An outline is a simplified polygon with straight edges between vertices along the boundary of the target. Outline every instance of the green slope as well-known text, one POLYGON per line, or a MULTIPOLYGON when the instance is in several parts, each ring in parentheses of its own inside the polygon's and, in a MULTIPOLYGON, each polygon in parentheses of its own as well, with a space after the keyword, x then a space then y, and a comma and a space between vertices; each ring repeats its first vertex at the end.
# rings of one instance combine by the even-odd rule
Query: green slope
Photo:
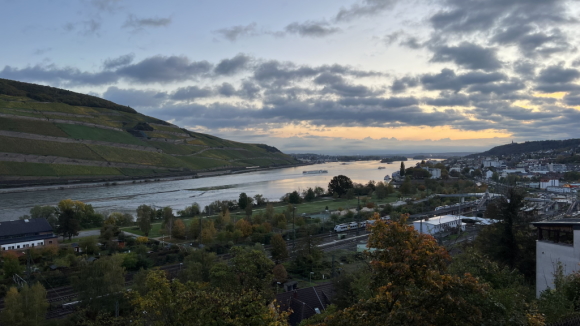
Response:
POLYGON ((128 107, 95 97, 50 87, 0 79, 0 186, 31 183, 41 181, 60 182, 78 179, 89 180, 118 179, 136 177, 154 177, 197 173, 218 170, 238 170, 251 166, 272 167, 298 164, 293 158, 268 145, 239 143, 200 133, 189 131, 155 118, 143 115, 128 107))

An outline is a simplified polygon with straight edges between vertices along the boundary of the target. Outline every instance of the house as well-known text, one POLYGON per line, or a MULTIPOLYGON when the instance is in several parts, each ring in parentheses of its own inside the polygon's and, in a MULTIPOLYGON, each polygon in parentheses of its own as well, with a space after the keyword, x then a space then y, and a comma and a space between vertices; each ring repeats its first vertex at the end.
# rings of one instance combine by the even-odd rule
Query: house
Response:
POLYGON ((437 179, 441 178, 441 169, 437 168, 425 167, 423 167, 423 169, 428 171, 431 175, 431 179, 437 179))
POLYGON ((491 179, 493 176, 493 171, 489 170, 488 169, 485 173, 485 178, 487 179, 491 179))
POLYGON ((52 228, 46 219, 42 218, 38 218, 34 219, 29 219, 10 221, 0 222, 0 244, 1 250, 15 250, 54 244, 58 243, 57 238, 54 234, 52 228))
POLYGON ((554 273, 559 263, 562 267, 565 276, 580 270, 580 219, 576 218, 568 218, 566 219, 547 221, 532 223, 537 229, 538 237, 536 243, 536 295, 538 298, 544 290, 554 287, 554 273))
POLYGON ((276 295, 276 300, 280 305, 280 311, 287 311, 292 309, 293 313, 289 317, 289 324, 293 326, 300 324, 301 321, 314 315, 324 312, 329 305, 330 305, 335 292, 332 282, 302 289, 298 289, 276 295))
POLYGON ((420 233, 433 235, 440 232, 449 231, 454 228, 460 228, 463 232, 465 229, 465 223, 461 223, 461 218, 465 218, 463 216, 449 215, 443 215, 422 220, 414 221, 413 223, 415 230, 420 233))

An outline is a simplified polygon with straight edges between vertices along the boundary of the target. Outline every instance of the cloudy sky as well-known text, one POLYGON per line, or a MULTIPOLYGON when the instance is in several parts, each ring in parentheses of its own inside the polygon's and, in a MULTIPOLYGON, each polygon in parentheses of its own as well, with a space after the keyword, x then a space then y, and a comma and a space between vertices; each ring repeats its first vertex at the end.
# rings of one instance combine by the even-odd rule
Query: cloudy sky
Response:
POLYGON ((169 1, 127 0, 0 0, 0 24, 3 34, 0 56, 0 77, 54 86, 99 96, 189 129, 243 142, 268 143, 288 153, 312 152, 344 154, 477 151, 513 141, 580 138, 580 54, 578 50, 580 1, 538 0, 316 0, 270 1, 264 0, 173 0, 169 1))

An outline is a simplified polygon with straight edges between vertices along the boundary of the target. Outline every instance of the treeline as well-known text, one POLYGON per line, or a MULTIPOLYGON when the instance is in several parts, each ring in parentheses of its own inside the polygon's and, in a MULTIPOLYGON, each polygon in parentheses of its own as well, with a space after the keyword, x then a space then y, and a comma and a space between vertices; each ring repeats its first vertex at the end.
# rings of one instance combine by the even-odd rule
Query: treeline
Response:
POLYGON ((468 157, 485 156, 495 156, 519 154, 533 152, 551 150, 565 150, 578 147, 580 144, 580 139, 569 139, 567 140, 554 140, 532 141, 521 143, 516 143, 497 146, 487 151, 482 153, 469 155, 468 157))
POLYGON ((407 161, 407 157, 403 156, 389 156, 381 159, 381 163, 386 163, 396 161, 407 161))
POLYGON ((0 79, 0 93, 5 95, 26 97, 43 102, 59 102, 75 106, 97 107, 104 108, 131 113, 137 113, 135 110, 127 106, 123 106, 101 98, 89 95, 77 93, 62 89, 46 86, 4 79, 0 79))

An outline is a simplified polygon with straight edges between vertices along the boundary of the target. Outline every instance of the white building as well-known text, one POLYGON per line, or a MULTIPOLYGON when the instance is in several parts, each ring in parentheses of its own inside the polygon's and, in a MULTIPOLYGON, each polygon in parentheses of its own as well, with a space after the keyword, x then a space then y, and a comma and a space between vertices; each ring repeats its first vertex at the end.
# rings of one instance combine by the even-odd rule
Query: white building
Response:
POLYGON ((487 179, 491 179, 493 175, 493 171, 489 170, 485 172, 485 178, 487 179))
POLYGON ((437 168, 423 167, 423 169, 428 171, 431 175, 431 179, 437 179, 441 178, 441 169, 437 168))
POLYGON ((541 189, 545 189, 548 187, 559 187, 559 180, 557 179, 541 179, 540 182, 540 187, 541 189))
POLYGON ((503 162, 496 159, 496 160, 487 159, 483 161, 483 167, 492 167, 499 168, 501 165, 502 163, 503 162))
POLYGON ((443 216, 433 217, 428 219, 420 220, 413 222, 414 228, 420 233, 433 235, 437 233, 445 231, 449 231, 453 228, 460 228, 463 232, 465 229, 465 223, 461 223, 461 218, 466 218, 462 216, 452 215, 445 215, 443 216))
POLYGON ((548 186, 547 188, 546 186, 546 191, 550 192, 559 193, 576 193, 577 191, 576 189, 568 187, 558 187, 548 186))
POLYGON ((564 275, 569 275, 580 269, 580 219, 574 218, 567 219, 548 221, 533 223, 538 229, 538 239, 536 242, 536 295, 538 298, 544 290, 554 287, 554 276, 558 263, 562 265, 564 275))

